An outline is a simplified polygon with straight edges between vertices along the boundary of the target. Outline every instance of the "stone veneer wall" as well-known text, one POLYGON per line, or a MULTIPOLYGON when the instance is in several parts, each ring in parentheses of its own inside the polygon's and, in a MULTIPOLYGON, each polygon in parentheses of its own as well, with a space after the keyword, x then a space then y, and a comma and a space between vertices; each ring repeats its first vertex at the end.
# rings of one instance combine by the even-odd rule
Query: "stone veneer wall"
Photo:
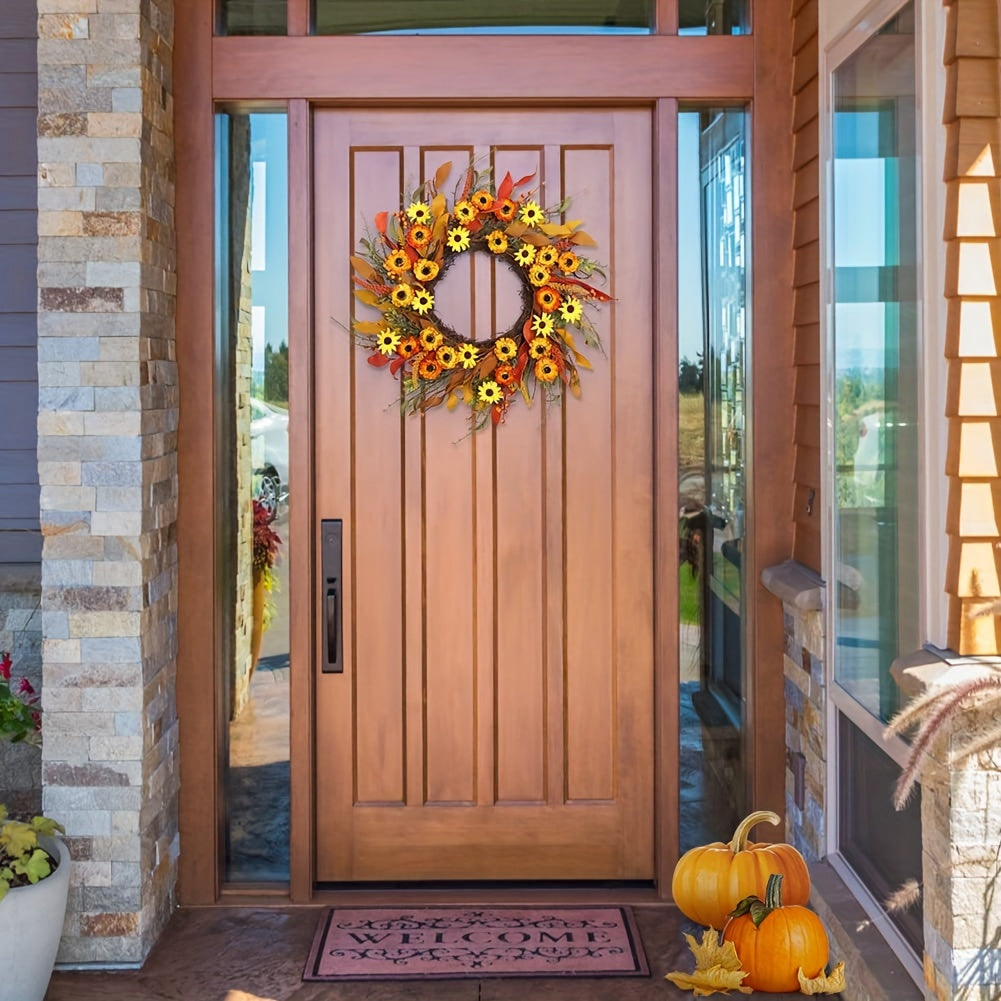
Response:
MULTIPOLYGON (((41 690, 42 673, 41 650, 42 635, 40 605, 40 571, 37 564, 0 566, 0 652, 9 651, 14 659, 12 678, 26 677, 37 691, 41 690)), ((0 800, 11 813, 38 813, 41 809, 41 761, 39 749, 31 745, 0 742, 0 800)))
POLYGON ((174 908, 178 845, 177 721, 174 688, 176 665, 176 487, 177 367, 174 348, 175 272, 172 70, 173 0, 39 0, 39 194, 39 379, 38 452, 41 489, 43 663, 45 702, 43 759, 44 809, 65 823, 75 863, 60 962, 137 962, 143 959, 174 908))

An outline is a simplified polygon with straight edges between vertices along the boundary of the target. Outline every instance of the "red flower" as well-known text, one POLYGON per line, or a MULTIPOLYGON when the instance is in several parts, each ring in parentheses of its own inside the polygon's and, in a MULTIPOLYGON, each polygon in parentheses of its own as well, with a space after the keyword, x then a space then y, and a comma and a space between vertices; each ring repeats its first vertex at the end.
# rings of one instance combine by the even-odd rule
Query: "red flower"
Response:
POLYGON ((18 691, 22 694, 33 695, 36 693, 27 678, 22 678, 20 682, 18 691))
POLYGON ((12 657, 7 651, 0 658, 0 677, 7 681, 10 680, 12 665, 12 657))

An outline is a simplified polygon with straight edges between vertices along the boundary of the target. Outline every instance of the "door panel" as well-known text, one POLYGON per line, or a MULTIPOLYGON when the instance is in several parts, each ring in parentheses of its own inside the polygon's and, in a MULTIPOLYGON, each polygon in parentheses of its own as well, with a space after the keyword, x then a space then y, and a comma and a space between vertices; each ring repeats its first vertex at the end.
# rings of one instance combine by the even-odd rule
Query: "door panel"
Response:
MULTIPOLYGON (((322 111, 314 116, 315 290, 315 480, 317 516, 344 519, 344 674, 323 674, 316 666, 317 878, 321 881, 467 879, 644 879, 653 874, 653 393, 651 121, 646 110, 477 110, 322 111), (536 172, 547 206, 570 196, 569 218, 583 219, 609 269, 609 291, 617 300, 598 311, 604 353, 590 352, 595 372, 582 374, 583 398, 558 406, 514 404, 503 426, 469 435, 461 413, 440 407, 420 417, 401 417, 396 401, 398 382, 367 364, 347 333, 355 307, 349 260, 379 210, 391 210, 445 159, 454 161, 456 178, 470 158, 517 177, 536 172)), ((495 259, 465 254, 436 289, 436 312, 453 327, 483 341, 516 320, 518 284, 495 259)))

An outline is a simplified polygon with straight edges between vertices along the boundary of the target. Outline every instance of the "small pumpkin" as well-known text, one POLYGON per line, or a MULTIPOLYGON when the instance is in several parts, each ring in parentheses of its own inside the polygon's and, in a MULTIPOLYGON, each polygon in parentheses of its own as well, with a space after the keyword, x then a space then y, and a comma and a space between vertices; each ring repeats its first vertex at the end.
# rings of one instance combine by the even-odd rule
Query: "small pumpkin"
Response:
POLYGON ((766 822, 776 825, 780 822, 779 816, 770 811, 758 811, 750 814, 738 825, 729 844, 718 842, 693 848, 684 854, 675 867, 672 882, 672 892, 675 903, 684 915, 699 924, 722 929, 732 911, 742 899, 751 895, 764 896, 768 877, 775 872, 785 876, 785 897, 790 904, 804 904, 809 900, 810 882, 804 857, 792 846, 787 844, 747 843, 747 835, 756 824, 766 822))
POLYGON ((723 932, 723 940, 733 944, 743 970, 748 971, 743 983, 755 990, 767 992, 794 992, 800 989, 799 972, 809 979, 817 978, 826 967, 829 957, 829 945, 826 932, 818 916, 808 908, 800 905, 784 905, 782 899, 782 874, 772 874, 768 879, 764 902, 755 895, 747 897, 738 904, 723 932))

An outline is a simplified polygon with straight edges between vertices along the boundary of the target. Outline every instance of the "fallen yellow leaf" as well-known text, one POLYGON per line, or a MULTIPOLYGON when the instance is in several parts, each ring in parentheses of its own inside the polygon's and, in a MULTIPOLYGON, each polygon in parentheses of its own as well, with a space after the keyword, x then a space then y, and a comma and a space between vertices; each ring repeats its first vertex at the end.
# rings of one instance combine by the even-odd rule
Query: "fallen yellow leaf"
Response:
POLYGON ((798 971, 798 977, 800 985, 800 991, 805 995, 834 994, 846 991, 845 962, 839 962, 832 970, 829 975, 822 974, 815 978, 807 978, 800 967, 798 971))
POLYGON ((719 992, 727 994, 733 988, 745 994, 751 993, 751 988, 740 984, 747 974, 743 970, 730 971, 718 965, 706 970, 697 970, 691 974, 676 972, 667 974, 665 978, 683 990, 692 990, 695 997, 706 996, 719 992))
POLYGON ((708 970, 714 967, 719 966, 729 971, 736 971, 741 970, 741 964, 736 952, 734 944, 730 942, 720 943, 718 930, 709 927, 703 933, 702 940, 699 944, 692 935, 686 934, 684 936, 696 960, 696 971, 708 970))

